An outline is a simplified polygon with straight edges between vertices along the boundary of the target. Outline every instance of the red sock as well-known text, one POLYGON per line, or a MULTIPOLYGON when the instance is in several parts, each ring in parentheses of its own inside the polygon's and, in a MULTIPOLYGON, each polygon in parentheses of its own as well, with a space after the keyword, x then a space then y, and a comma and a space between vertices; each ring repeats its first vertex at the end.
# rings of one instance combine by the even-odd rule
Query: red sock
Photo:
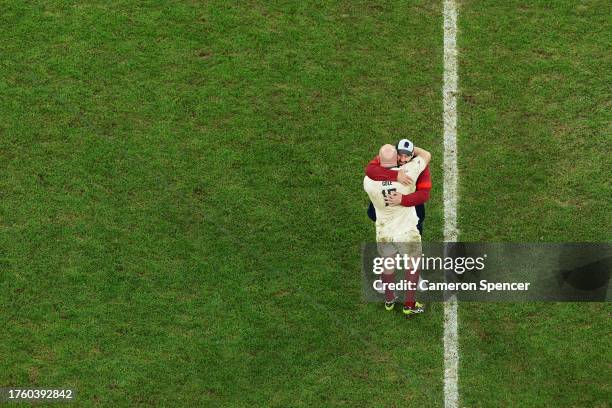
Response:
POLYGON ((385 298, 386 302, 392 302, 395 298, 395 294, 393 290, 389 289, 388 284, 391 283, 395 283, 395 274, 393 273, 387 274, 383 273, 382 275, 382 279, 385 289, 385 298))
POLYGON ((406 291, 405 306, 413 308, 415 307, 415 303, 416 285, 418 285, 419 277, 419 272, 417 269, 414 274, 412 274, 410 269, 406 271, 406 278, 405 276, 406 281, 412 282, 415 289, 411 290, 407 289, 406 291))

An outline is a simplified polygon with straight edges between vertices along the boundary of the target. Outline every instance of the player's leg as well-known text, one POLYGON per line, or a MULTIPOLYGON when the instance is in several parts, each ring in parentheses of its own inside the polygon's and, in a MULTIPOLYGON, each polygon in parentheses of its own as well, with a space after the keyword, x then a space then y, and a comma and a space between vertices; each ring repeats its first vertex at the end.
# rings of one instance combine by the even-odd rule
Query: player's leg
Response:
POLYGON ((376 220, 376 214, 375 209, 372 202, 370 200, 369 206, 367 212, 368 216, 371 220, 375 222, 376 220))
MULTIPOLYGON (((385 309, 389 311, 393 310, 395 305, 396 297, 394 290, 391 289, 390 284, 395 284, 395 267, 391 268, 384 268, 381 277, 382 280, 385 298, 385 309)), ((379 255, 385 258, 391 258, 393 259, 397 252, 394 243, 390 242, 378 242, 377 246, 379 255)), ((382 262, 384 266, 386 263, 382 262)))
POLYGON ((424 312, 424 305, 420 302, 416 301, 416 289, 418 284, 419 278, 419 269, 407 269, 406 272, 405 280, 413 285, 406 290, 406 294, 404 306, 402 311, 406 316, 410 316, 415 314, 419 314, 424 312))
POLYGON ((389 311, 393 310, 395 305, 396 300, 396 296, 394 290, 390 289, 390 284, 395 284, 395 269, 386 269, 382 274, 382 279, 385 290, 385 310, 389 311))
POLYGON ((417 228, 421 236, 423 236, 423 228, 425 217, 425 208, 424 204, 420 204, 420 205, 415 206, 416 213, 419 220, 417 226, 417 228))
POLYGON ((422 253, 422 246, 420 240, 420 234, 417 238, 416 233, 407 235, 407 239, 411 242, 407 242, 404 249, 410 258, 410 267, 406 269, 405 278, 407 288, 405 292, 405 300, 403 309, 403 313, 408 316, 425 312, 424 311, 424 305, 421 303, 416 301, 417 286, 419 281, 420 265, 422 253))
POLYGON ((416 286, 418 285, 419 277, 419 269, 408 268, 405 272, 405 280, 408 284, 405 293, 405 300, 404 305, 405 307, 414 308, 416 301, 415 302, 416 292, 416 286))

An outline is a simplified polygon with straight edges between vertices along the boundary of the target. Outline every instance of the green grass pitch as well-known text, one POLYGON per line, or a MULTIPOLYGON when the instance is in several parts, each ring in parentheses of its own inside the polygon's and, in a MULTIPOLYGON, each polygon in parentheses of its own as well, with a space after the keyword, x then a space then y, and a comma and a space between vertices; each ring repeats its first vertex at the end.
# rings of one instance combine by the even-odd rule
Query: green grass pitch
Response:
MULTIPOLYGON (((443 406, 443 304, 430 304, 426 315, 409 322, 361 300, 360 244, 374 238, 374 228, 365 215, 367 199, 362 187, 363 168, 381 144, 407 135, 432 152, 433 191, 427 210, 425 241, 442 241, 442 1, 243 1, 79 1, 0 1, 0 349, 0 387, 76 388, 76 406, 346 407, 443 406)), ((609 1, 507 1, 463 0, 459 2, 459 227, 461 240, 476 242, 607 242, 611 239, 610 125, 609 1)), ((604 304, 459 304, 460 404, 467 407, 608 407, 611 401, 610 305, 604 304)))

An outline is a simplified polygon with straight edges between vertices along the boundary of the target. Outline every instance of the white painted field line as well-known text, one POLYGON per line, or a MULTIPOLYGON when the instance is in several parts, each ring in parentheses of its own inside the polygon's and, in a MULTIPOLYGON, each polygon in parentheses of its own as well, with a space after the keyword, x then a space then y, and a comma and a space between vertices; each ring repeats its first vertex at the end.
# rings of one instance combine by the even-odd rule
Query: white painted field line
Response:
MULTIPOLYGON (((444 22, 444 75, 443 94, 444 146, 444 187, 443 191, 444 211, 444 242, 456 242, 458 237, 457 222, 457 191, 458 179, 457 156, 457 104, 456 97, 458 89, 457 56, 457 9, 455 0, 444 0, 443 8, 444 22)), ((457 408, 459 403, 458 382, 458 365, 459 361, 458 334, 458 307, 455 295, 444 303, 444 408, 457 408)))

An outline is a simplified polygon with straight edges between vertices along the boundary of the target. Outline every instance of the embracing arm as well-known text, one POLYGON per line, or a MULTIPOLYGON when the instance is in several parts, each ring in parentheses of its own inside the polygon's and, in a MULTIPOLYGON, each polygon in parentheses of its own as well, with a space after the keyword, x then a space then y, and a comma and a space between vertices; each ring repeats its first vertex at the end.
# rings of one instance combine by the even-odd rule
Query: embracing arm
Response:
POLYGON ((431 181, 431 177, 428 165, 418 178, 416 186, 416 191, 410 194, 402 195, 401 201, 401 205, 407 207, 415 206, 423 204, 429 200, 430 196, 430 191, 432 186, 431 181))
POLYGON ((426 165, 428 165, 431 159, 431 153, 421 148, 415 146, 414 149, 414 156, 416 157, 420 157, 425 161, 426 165))
POLYGON ((385 197, 385 202, 389 205, 401 205, 407 207, 415 206, 423 204, 429 200, 431 187, 432 187, 430 171, 428 165, 419 176, 417 180, 415 192, 405 195, 395 192, 385 197))
POLYGON ((402 184, 407 185, 411 184, 414 181, 405 173, 392 170, 380 166, 380 161, 378 155, 375 158, 371 160, 365 169, 366 175, 373 180, 378 181, 396 181, 402 184))
MULTIPOLYGON (((374 181, 397 181, 405 185, 412 183, 414 181, 410 177, 404 174, 399 175, 399 180, 398 175, 400 172, 388 169, 380 166, 380 160, 378 156, 375 156, 368 164, 365 169, 365 174, 374 181)), ((421 148, 415 146, 414 151, 414 156, 422 158, 427 166, 431 159, 431 154, 427 151, 421 148)), ((417 190, 419 190, 419 186, 417 184, 417 190)))
POLYGON ((366 175, 373 180, 378 181, 397 181, 398 173, 397 171, 391 170, 380 166, 380 160, 378 155, 370 161, 365 169, 366 175))

